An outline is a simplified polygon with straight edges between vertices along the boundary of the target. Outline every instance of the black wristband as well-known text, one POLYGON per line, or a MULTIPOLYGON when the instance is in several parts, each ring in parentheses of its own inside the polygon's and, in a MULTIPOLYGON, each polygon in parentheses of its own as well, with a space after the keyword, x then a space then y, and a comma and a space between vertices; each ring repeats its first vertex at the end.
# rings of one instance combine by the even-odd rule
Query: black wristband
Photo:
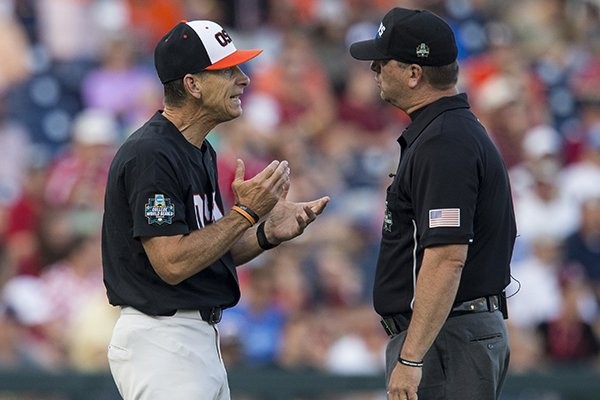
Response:
POLYGON ((258 225, 256 232, 256 234, 259 246, 264 250, 269 250, 279 245, 270 243, 266 237, 265 232, 265 221, 264 221, 258 225))
POLYGON ((399 356, 398 358, 398 362, 403 365, 413 367, 419 368, 423 367, 423 360, 419 361, 413 361, 407 360, 399 356))
POLYGON ((254 219, 254 223, 256 223, 258 222, 260 218, 258 214, 248 207, 239 203, 235 205, 247 213, 254 219))

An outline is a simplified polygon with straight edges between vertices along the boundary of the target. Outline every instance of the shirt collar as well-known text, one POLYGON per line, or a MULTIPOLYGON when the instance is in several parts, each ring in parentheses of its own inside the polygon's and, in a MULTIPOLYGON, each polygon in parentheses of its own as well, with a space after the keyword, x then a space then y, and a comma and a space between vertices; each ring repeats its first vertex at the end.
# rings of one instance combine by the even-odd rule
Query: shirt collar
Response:
POLYGON ((425 106, 416 113, 415 117, 404 130, 398 140, 403 148, 411 146, 413 142, 417 139, 424 129, 436 118, 441 114, 450 110, 470 107, 468 101, 467 95, 464 93, 458 94, 458 95, 443 97, 425 106))

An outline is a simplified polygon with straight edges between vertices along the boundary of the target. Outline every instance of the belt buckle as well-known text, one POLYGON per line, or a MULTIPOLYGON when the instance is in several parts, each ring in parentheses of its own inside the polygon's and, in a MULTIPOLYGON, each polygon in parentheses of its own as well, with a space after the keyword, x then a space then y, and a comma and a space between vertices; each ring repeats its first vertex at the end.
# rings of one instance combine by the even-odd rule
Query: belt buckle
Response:
POLYGON ((222 317, 222 309, 219 307, 214 307, 210 309, 210 314, 207 322, 211 325, 212 325, 216 324, 220 322, 222 317))

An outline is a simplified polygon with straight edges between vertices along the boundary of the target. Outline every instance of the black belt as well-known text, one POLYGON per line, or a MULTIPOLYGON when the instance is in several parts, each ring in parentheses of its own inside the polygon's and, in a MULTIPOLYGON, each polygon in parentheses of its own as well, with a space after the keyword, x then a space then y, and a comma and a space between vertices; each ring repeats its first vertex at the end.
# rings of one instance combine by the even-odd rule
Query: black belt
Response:
MULTIPOLYGON (((165 313, 159 314, 156 316, 165 317, 171 317, 176 315, 180 317, 197 319, 198 315, 200 315, 201 319, 206 322, 212 325, 219 323, 221 321, 223 310, 221 307, 209 307, 211 308, 193 309, 187 309, 177 310, 165 313)), ((129 306, 122 306, 122 311, 129 314, 134 313, 144 313, 138 310, 133 307, 129 306)))
POLYGON ((199 312, 202 319, 206 322, 212 325, 216 324, 220 322, 222 317, 223 311, 221 307, 211 307, 213 308, 200 309, 199 312))
MULTIPOLYGON (((451 317, 470 313, 489 312, 500 310, 501 301, 498 295, 487 296, 463 302, 458 304, 453 307, 449 315, 451 317)), ((405 314, 398 314, 382 317, 381 323, 388 336, 394 336, 407 329, 410 322, 411 313, 407 313, 405 314)))
POLYGON ((453 316, 471 312, 492 312, 496 311, 500 309, 500 299, 498 295, 488 296, 475 299, 467 301, 460 303, 453 307, 450 316, 453 316))

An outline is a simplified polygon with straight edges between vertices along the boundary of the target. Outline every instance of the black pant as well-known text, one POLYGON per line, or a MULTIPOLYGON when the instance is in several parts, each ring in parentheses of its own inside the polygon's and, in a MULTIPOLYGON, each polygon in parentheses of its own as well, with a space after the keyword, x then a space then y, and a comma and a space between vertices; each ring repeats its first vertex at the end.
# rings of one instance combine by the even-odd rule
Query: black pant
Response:
MULTIPOLYGON (((445 323, 434 343, 425 356, 422 379, 418 391, 419 400, 498 400, 506 375, 509 362, 509 347, 507 330, 501 312, 488 312, 470 313, 449 318, 445 323)), ((386 352, 386 382, 388 382, 406 335, 406 330, 390 339, 386 352)))

